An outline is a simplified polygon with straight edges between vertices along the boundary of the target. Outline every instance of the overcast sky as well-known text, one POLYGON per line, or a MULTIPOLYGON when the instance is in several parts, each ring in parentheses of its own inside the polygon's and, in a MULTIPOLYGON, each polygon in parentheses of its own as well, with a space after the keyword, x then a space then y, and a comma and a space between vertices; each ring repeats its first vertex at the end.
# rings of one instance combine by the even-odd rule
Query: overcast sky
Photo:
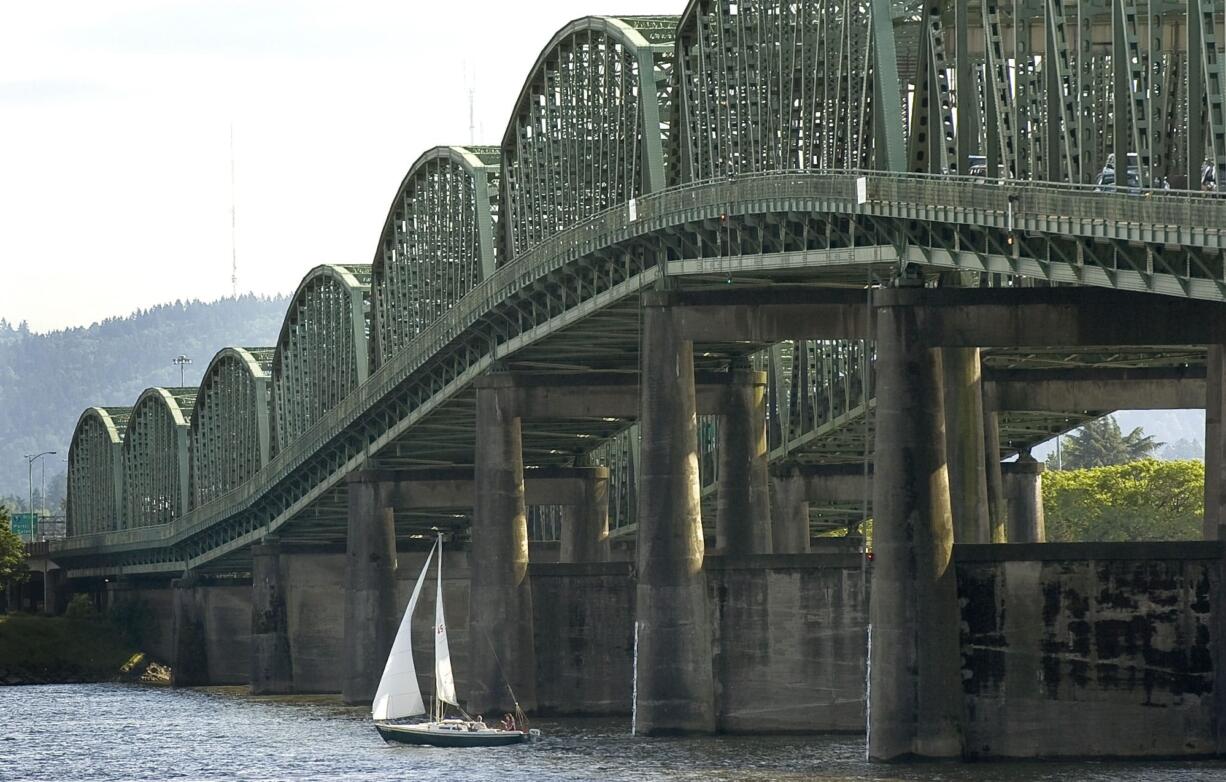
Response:
POLYGON ((469 141, 468 86, 475 87, 476 143, 498 143, 526 73, 558 27, 585 14, 681 13, 684 0, 535 0, 531 2, 272 2, 115 0, 0 4, 0 269, 0 316, 42 330, 78 325, 178 298, 214 299, 231 293, 229 132, 234 126, 239 291, 291 292, 307 269, 324 262, 370 262, 390 200, 411 161, 430 146, 469 141))

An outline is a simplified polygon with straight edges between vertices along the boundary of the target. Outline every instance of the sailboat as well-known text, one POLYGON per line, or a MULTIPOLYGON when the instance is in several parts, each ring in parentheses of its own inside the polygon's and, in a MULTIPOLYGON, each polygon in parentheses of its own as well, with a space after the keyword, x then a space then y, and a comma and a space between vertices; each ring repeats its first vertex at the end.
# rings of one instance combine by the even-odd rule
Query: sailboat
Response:
POLYGON ((442 585, 442 537, 440 533, 417 580, 401 622, 372 704, 372 716, 379 734, 388 742, 447 747, 486 747, 522 743, 540 735, 539 731, 526 729, 522 713, 505 718, 502 726, 490 727, 479 719, 473 719, 460 708, 456 695, 444 617, 442 585), (435 625, 435 691, 428 721, 406 722, 402 720, 428 714, 417 679, 411 647, 411 620, 433 557, 438 554, 435 625), (447 717, 448 705, 459 712, 463 718, 447 717))

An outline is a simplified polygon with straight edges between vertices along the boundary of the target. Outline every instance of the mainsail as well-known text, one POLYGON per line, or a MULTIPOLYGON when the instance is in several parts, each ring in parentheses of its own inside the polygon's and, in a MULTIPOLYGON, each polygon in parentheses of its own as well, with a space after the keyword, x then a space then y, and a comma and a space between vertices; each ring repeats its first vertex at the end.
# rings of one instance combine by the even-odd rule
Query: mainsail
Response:
POLYGON ((436 697, 439 701, 458 706, 450 657, 444 616, 442 582, 442 541, 441 534, 437 544, 439 552, 435 626, 435 669, 436 697))
POLYGON ((398 630, 372 705, 372 715, 375 720, 395 719, 422 714, 426 712, 416 675, 411 646, 410 631, 412 616, 435 550, 440 547, 437 542, 429 553, 412 593, 398 630))

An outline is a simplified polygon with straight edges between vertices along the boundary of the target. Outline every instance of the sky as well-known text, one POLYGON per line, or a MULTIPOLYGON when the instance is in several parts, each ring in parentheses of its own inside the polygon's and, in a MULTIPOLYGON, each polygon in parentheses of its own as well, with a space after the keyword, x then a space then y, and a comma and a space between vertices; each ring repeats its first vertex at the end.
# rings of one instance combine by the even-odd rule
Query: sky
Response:
POLYGON ((681 14, 685 0, 535 0, 531 4, 462 0, 447 2, 318 2, 63 0, 53 3, 0 3, 0 317, 43 331, 79 325, 177 299, 214 299, 231 294, 231 127, 233 131, 238 291, 291 293, 308 269, 325 262, 370 263, 390 201, 413 159, 431 146, 469 142, 469 92, 472 88, 476 143, 498 144, 527 71, 555 32, 572 19, 589 14, 681 14))

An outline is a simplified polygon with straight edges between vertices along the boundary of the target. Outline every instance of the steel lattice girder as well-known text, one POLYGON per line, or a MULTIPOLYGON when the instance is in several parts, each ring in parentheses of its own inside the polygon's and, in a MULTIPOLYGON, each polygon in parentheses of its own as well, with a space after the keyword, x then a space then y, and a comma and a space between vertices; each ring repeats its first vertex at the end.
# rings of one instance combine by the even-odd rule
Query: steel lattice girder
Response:
POLYGON ((500 154, 497 147, 437 147, 423 154, 409 169, 392 203, 372 265, 371 296, 372 321, 371 366, 375 367, 399 350, 479 282, 492 273, 497 264, 496 229, 499 196, 500 154))
POLYGON ((282 326, 272 363, 271 417, 273 426, 272 451, 276 454, 308 429, 368 376, 369 359, 368 336, 370 332, 370 265, 329 265, 317 266, 306 275, 293 296, 282 326))
POLYGON ((225 348, 216 354, 203 375, 192 418, 191 459, 191 503, 195 508, 223 495, 249 478, 268 461, 270 454, 269 403, 269 384, 274 348, 225 348))
POLYGON ((124 437, 123 506, 123 526, 127 528, 167 524, 188 512, 189 455, 188 450, 190 422, 197 392, 197 388, 166 388, 154 387, 144 391, 133 406, 124 437))
POLYGON ((502 141, 504 184, 501 236, 504 262, 562 230, 605 209, 662 188, 665 183, 665 155, 671 88, 672 36, 677 17, 587 17, 575 21, 560 30, 539 57, 523 87, 502 141))
POLYGON ((74 430, 68 454, 68 480, 66 522, 66 533, 70 536, 117 530, 122 517, 123 455, 123 439, 132 408, 118 407, 90 407, 82 414, 74 430))

